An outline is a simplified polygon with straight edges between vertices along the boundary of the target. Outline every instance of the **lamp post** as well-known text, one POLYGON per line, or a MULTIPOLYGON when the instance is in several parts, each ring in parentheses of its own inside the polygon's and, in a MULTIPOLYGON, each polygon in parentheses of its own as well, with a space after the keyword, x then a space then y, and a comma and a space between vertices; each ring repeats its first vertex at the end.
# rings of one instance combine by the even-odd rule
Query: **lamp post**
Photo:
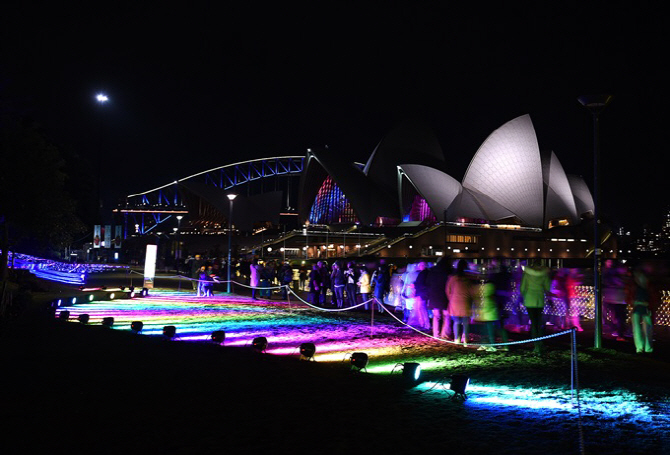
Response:
POLYGON ((601 283, 601 246, 599 230, 599 199, 600 195, 599 186, 599 157, 600 153, 599 134, 599 115, 612 99, 612 95, 585 95, 578 97, 578 101, 591 112, 593 119, 593 123, 594 137, 593 142, 594 146, 594 182, 593 186, 594 196, 594 262, 593 271, 594 293, 595 323, 595 331, 594 348, 602 348, 602 306, 601 283))
POLYGON ((227 197, 229 200, 230 206, 228 220, 228 250, 227 273, 227 293, 231 293, 231 270, 232 266, 231 259, 232 228, 233 201, 237 196, 237 194, 228 194, 227 197))
POLYGON ((305 240, 306 244, 305 245, 305 258, 307 261, 308 257, 308 229, 310 223, 309 220, 305 221, 305 229, 304 227, 305 240))
MULTIPOLYGON (((100 117, 100 122, 99 155, 97 160, 97 181, 98 213, 100 223, 104 224, 103 215, 102 185, 101 165, 100 163, 104 160, 103 155, 103 117, 101 112, 100 117)), ((103 93, 98 93, 95 97, 96 101, 100 106, 104 106, 109 101, 109 97, 103 93)))
POLYGON ((175 260, 175 267, 177 271, 178 274, 179 272, 179 262, 178 262, 181 255, 180 252, 181 249, 179 237, 180 231, 180 224, 183 217, 182 215, 177 215, 176 217, 178 224, 177 228, 176 229, 176 239, 175 260))

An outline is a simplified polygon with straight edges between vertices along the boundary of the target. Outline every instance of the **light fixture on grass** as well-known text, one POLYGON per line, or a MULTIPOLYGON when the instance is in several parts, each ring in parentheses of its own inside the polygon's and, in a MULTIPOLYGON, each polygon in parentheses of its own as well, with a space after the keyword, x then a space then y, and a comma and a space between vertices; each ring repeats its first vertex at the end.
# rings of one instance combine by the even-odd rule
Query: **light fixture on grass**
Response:
POLYGON ((263 337, 257 337, 252 340, 252 344, 251 345, 253 349, 259 352, 265 352, 266 348, 267 348, 268 344, 267 338, 263 337))
POLYGON ((163 329, 163 334, 166 338, 171 339, 173 339, 176 335, 176 327, 172 325, 168 326, 164 326, 163 329))
POLYGON ((131 330, 135 333, 139 333, 142 331, 143 327, 143 322, 141 321, 133 321, 131 324, 131 330))
POLYGON ((356 352, 351 355, 350 360, 352 367, 356 367, 360 371, 366 368, 369 361, 368 354, 361 352, 356 352))
POLYGON ((314 360, 314 356, 316 349, 315 345, 312 343, 304 343, 299 346, 300 355, 300 359, 303 360, 314 360))
POLYGON ((421 367, 419 363, 413 362, 408 362, 401 364, 397 364, 396 367, 402 367, 402 373, 403 379, 407 382, 411 384, 415 384, 419 382, 421 371, 421 367))
POLYGON ((104 317, 102 320, 102 326, 107 327, 112 327, 114 323, 114 317, 104 317))
POLYGON ((87 324, 88 323, 90 318, 89 314, 85 313, 83 313, 79 315, 77 319, 83 324, 87 324))
POLYGON ((225 331, 223 330, 217 330, 212 332, 211 337, 212 342, 213 342, 217 344, 222 344, 225 340, 225 331))
POLYGON ((59 314, 59 320, 64 321, 68 321, 70 316, 70 311, 66 310, 62 310, 59 314))
POLYGON ((465 375, 456 374, 456 375, 451 376, 450 388, 454 393, 452 400, 459 398, 465 400, 467 399, 466 392, 467 387, 469 383, 469 377, 465 375))

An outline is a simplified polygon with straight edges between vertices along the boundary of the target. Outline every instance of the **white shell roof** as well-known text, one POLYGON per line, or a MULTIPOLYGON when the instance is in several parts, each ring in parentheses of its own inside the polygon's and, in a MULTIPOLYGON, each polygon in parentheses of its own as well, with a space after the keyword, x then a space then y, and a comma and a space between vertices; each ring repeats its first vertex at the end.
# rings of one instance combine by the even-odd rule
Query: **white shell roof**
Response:
POLYGON ((568 218, 571 224, 576 223, 579 219, 576 208, 575 201, 568 179, 560 162, 554 152, 551 152, 546 163, 548 167, 547 172, 544 173, 545 183, 547 187, 545 214, 545 227, 551 219, 568 218))
POLYGON ((452 203, 462 191, 461 185, 457 180, 445 173, 437 169, 422 165, 412 164, 403 164, 398 167, 406 176, 426 201, 437 218, 441 219, 445 210, 449 208, 452 203))
POLYGON ((585 213, 594 213, 594 202, 591 194, 586 184, 581 176, 573 175, 567 175, 568 179, 574 199, 578 215, 582 215, 585 213))
POLYGON ((542 227, 544 216, 542 166, 537 138, 529 115, 524 115, 506 123, 491 134, 480 147, 470 164, 463 180, 463 188, 471 189, 491 198, 503 207, 513 213, 526 225, 542 227))

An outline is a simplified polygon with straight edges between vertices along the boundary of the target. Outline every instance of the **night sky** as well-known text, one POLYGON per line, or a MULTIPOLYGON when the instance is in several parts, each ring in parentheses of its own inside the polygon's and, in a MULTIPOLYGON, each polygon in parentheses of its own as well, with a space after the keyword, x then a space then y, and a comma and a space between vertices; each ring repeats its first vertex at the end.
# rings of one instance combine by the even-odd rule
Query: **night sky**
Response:
POLYGON ((469 2, 467 7, 441 2, 417 7, 416 2, 322 2, 304 3, 244 2, 244 6, 199 6, 201 2, 182 3, 172 7, 123 6, 123 2, 77 8, 35 6, 25 2, 2 8, 1 26, 0 94, 4 111, 25 113, 38 120, 56 141, 110 170, 104 181, 107 193, 117 196, 142 191, 220 165, 253 158, 304 154, 307 148, 325 145, 345 159, 365 161, 381 138, 401 120, 418 118, 432 126, 446 154, 452 176, 461 180, 474 153, 491 131, 517 116, 531 114, 541 150, 555 150, 567 173, 582 174, 590 186, 593 179, 593 125, 590 113, 576 101, 579 94, 612 93, 614 100, 601 116, 602 184, 602 214, 633 230, 645 223, 656 225, 669 201, 668 194, 665 136, 668 93, 666 83, 667 18, 659 11, 622 2, 509 2, 492 8, 489 2, 469 2), (96 104, 94 95, 103 90, 112 100, 104 107, 96 104))

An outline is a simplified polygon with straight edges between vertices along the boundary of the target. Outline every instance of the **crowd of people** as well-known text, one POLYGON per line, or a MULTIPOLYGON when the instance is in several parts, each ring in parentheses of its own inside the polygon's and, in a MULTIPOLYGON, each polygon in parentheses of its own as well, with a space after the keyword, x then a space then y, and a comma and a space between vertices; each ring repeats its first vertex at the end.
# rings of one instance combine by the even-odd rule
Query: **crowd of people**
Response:
MULTIPOLYGON (((579 290, 592 279, 576 268, 551 269, 534 260, 510 261, 491 259, 482 264, 470 263, 462 259, 453 264, 449 258, 443 258, 434 263, 423 261, 407 264, 401 268, 380 259, 373 263, 365 263, 352 260, 319 261, 311 265, 292 266, 288 261, 270 260, 265 261, 257 259, 235 263, 233 276, 249 284, 253 299, 271 298, 275 292, 287 300, 289 286, 296 291, 304 291, 310 304, 323 307, 340 308, 356 307, 363 311, 372 309, 397 312, 405 323, 434 337, 465 345, 472 342, 473 324, 479 334, 478 343, 482 350, 508 349, 504 345, 497 348, 490 345, 508 342, 510 332, 527 331, 531 338, 542 338, 548 325, 556 330, 576 329, 581 332, 585 306, 579 290)), ((605 260, 602 269, 603 326, 605 334, 621 342, 632 336, 637 353, 653 353, 653 315, 661 300, 654 282, 654 271, 648 263, 632 268, 614 260, 605 260)), ((194 290, 198 296, 211 296, 214 282, 225 280, 226 266, 196 256, 187 260, 194 290)), ((534 342, 534 353, 541 355, 544 351, 542 340, 534 342)))
MULTIPOLYGON (((534 260, 521 261, 511 268, 501 260, 491 260, 485 265, 470 264, 464 260, 459 260, 454 271, 448 259, 442 259, 433 266, 423 262, 408 265, 402 277, 403 289, 400 295, 406 323, 420 329, 431 330, 434 337, 451 340, 466 345, 470 339, 471 323, 477 324, 480 335, 481 350, 495 351, 493 344, 507 343, 510 331, 527 331, 534 342, 534 353, 542 355, 544 351, 542 338, 548 325, 557 330, 575 329, 581 331, 587 298, 581 298, 580 290, 587 281, 578 268, 551 269, 534 260)), ((658 275, 649 262, 632 268, 612 260, 606 260, 602 269, 601 293, 603 304, 603 325, 605 334, 621 342, 631 335, 637 353, 653 353, 653 316, 661 301, 654 277, 658 275)))

